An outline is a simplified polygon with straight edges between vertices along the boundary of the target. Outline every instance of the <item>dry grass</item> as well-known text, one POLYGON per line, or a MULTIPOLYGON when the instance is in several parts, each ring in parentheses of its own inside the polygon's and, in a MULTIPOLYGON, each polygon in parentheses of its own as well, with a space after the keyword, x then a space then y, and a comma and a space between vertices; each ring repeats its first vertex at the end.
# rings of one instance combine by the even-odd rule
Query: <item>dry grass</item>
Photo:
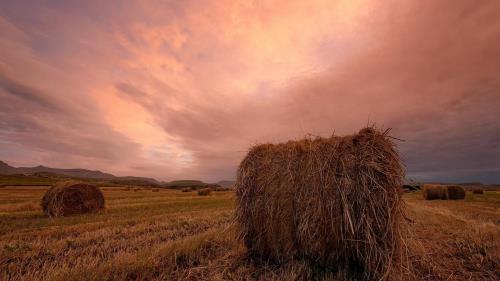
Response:
MULTIPOLYGON (((47 188, 8 187, 0 190, 0 280, 53 281, 72 280, 91 281, 114 280, 241 280, 269 280, 274 281, 297 280, 313 280, 336 281, 333 272, 305 261, 292 261, 282 265, 255 262, 247 258, 245 247, 234 238, 231 222, 233 214, 233 192, 215 193, 211 196, 198 196, 194 193, 184 193, 173 190, 163 190, 159 193, 145 192, 128 192, 120 188, 104 190, 107 208, 104 213, 56 218, 46 218, 38 203, 47 188)), ((414 222, 409 225, 411 236, 408 241, 410 262, 415 266, 410 279, 427 281, 500 280, 499 262, 500 258, 500 192, 486 192, 482 195, 468 194, 464 201, 424 201, 419 192, 404 195, 409 217, 414 222)))
POLYGON ((279 144, 264 144, 253 147, 239 167, 236 185, 236 197, 237 201, 236 220, 241 231, 240 236, 251 254, 262 259, 269 259, 280 263, 287 262, 292 258, 305 259, 325 267, 333 268, 342 279, 347 275, 349 280, 400 280, 402 272, 407 270, 404 245, 405 230, 404 209, 400 190, 404 177, 404 171, 394 144, 386 132, 380 132, 370 127, 361 130, 358 134, 342 137, 307 139, 279 144))

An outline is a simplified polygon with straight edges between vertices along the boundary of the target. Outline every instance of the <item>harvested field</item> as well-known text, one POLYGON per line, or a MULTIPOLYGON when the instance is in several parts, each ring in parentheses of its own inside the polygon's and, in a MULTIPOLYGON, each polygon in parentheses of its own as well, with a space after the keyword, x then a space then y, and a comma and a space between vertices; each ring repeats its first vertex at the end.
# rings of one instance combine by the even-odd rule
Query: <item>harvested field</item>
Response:
MULTIPOLYGON (((218 280, 311 280, 336 281, 331 271, 299 260, 280 265, 253 262, 247 258, 244 246, 235 239, 231 225, 234 208, 234 194, 230 192, 217 192, 210 196, 199 196, 195 193, 183 193, 176 190, 163 190, 159 193, 145 192, 128 192, 119 187, 103 191, 106 201, 106 213, 47 219, 43 214, 39 202, 47 188, 17 188, 7 187, 0 190, 0 280, 39 280, 43 281, 82 280, 218 280)), ((409 226, 411 236, 408 241, 411 262, 415 271, 407 277, 411 280, 439 281, 484 280, 499 280, 500 240, 500 192, 487 191, 482 195, 468 193, 465 200, 451 201, 425 201, 419 192, 404 194, 409 219, 413 221, 409 226)))

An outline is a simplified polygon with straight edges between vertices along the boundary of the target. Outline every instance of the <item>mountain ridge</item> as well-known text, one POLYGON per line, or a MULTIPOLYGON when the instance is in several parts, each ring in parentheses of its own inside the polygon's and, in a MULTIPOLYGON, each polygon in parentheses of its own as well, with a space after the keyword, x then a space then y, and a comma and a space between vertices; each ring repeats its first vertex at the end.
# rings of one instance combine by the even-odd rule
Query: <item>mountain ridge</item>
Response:
POLYGON ((98 170, 92 170, 80 168, 65 169, 59 168, 53 168, 40 165, 32 167, 15 167, 11 166, 5 162, 0 160, 0 175, 27 174, 31 175, 39 173, 50 173, 68 176, 73 177, 94 179, 105 180, 140 180, 158 184, 159 183, 156 179, 152 178, 145 177, 127 176, 116 176, 110 173, 106 173, 98 170))

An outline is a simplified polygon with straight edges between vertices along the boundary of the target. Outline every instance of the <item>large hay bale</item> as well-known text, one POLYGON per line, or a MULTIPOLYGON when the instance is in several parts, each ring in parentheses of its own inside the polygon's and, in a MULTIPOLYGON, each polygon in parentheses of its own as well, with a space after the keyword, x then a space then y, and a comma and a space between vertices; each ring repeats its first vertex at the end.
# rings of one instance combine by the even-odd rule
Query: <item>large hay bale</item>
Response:
POLYGON ((464 187, 457 185, 448 185, 447 187, 448 199, 452 200, 456 200, 465 199, 466 193, 464 187))
POLYGON ((90 213, 95 213, 104 209, 105 205, 104 197, 100 189, 93 185, 82 183, 68 182, 66 183, 62 183, 50 188, 43 197, 41 201, 41 205, 44 212, 48 215, 52 217, 68 216, 77 214, 90 213))
POLYGON ((209 188, 203 188, 198 190, 198 195, 202 196, 206 196, 210 195, 210 194, 212 190, 209 188))
POLYGON ((433 184, 425 184, 422 191, 423 198, 426 200, 447 200, 448 198, 448 193, 447 188, 445 185, 433 184))
POLYGON ((353 136, 307 139, 279 144, 266 144, 254 146, 240 164, 235 187, 237 208, 236 221, 239 226, 239 237, 252 255, 280 262, 294 257, 311 259, 315 262, 351 276, 357 280, 383 280, 396 277, 403 271, 403 240, 405 235, 404 206, 399 190, 404 178, 404 170, 394 144, 386 131, 382 133, 372 128, 365 128, 353 136))
POLYGON ((484 190, 483 188, 475 187, 477 188, 473 188, 472 191, 473 194, 484 194, 484 190))

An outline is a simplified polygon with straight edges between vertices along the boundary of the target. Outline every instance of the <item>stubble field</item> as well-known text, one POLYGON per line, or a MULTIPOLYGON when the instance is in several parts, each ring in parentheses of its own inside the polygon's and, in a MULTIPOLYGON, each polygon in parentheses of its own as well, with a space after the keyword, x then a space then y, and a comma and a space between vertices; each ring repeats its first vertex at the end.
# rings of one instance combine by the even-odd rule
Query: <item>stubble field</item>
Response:
MULTIPOLYGON (((47 188, 41 187, 8 187, 0 189, 0 280, 335 280, 335 273, 328 269, 318 267, 305 261, 297 261, 282 265, 269 264, 253 261, 246 257, 244 247, 234 238, 233 213, 233 192, 215 192, 208 196, 199 196, 194 192, 185 193, 174 190, 161 190, 155 193, 148 189, 135 192, 116 187, 102 188, 106 199, 106 211, 96 215, 83 215, 64 218, 48 218, 42 212, 38 202, 47 188)), ((407 243, 412 269, 407 276, 410 280, 500 280, 500 191, 490 191, 483 194, 467 194, 466 200, 454 201, 423 201, 419 193, 404 194, 411 232, 407 243)))

